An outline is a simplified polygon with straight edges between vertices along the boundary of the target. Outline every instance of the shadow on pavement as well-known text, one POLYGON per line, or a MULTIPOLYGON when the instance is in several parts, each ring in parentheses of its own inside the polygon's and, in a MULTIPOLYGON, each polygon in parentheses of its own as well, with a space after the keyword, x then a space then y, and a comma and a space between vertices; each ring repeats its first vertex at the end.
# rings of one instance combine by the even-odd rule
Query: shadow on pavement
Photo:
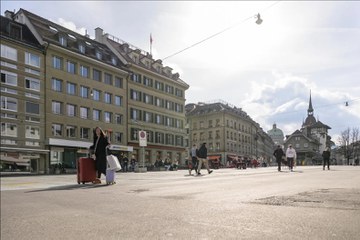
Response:
POLYGON ((67 185, 51 187, 43 189, 32 190, 30 191, 24 192, 26 193, 30 193, 47 191, 51 191, 66 190, 86 189, 90 189, 106 187, 107 187, 111 185, 103 184, 74 184, 70 185, 67 185))

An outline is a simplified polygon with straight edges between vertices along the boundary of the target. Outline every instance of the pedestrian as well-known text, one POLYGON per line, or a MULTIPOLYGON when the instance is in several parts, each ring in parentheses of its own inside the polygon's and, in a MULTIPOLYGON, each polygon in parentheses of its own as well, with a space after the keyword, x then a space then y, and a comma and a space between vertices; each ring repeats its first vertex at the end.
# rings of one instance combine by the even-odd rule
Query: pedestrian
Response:
POLYGON ((293 170, 294 161, 296 161, 296 152, 294 148, 293 149, 291 144, 290 144, 287 149, 286 152, 286 156, 289 167, 289 168, 292 172, 293 170))
POLYGON ((325 166, 327 165, 327 169, 330 170, 330 151, 329 147, 326 147, 322 154, 323 160, 323 170, 325 170, 325 166))
POLYGON ((201 171, 202 164, 204 163, 205 166, 208 172, 208 174, 210 174, 214 171, 212 169, 211 171, 208 164, 207 153, 206 143, 203 143, 198 151, 197 156, 199 162, 198 164, 198 168, 197 175, 201 175, 200 171, 201 171))
POLYGON ((128 172, 128 165, 129 161, 126 155, 124 153, 123 162, 123 166, 124 164, 123 171, 124 172, 128 172))
POLYGON ((105 175, 106 176, 107 161, 106 156, 107 158, 107 148, 108 148, 110 144, 108 139, 106 135, 103 130, 99 127, 96 127, 93 132, 94 139, 93 140, 94 146, 95 162, 95 166, 97 173, 97 178, 93 183, 97 184, 101 182, 100 177, 101 179, 101 173, 105 175))
POLYGON ((195 170, 196 174, 198 173, 198 161, 197 154, 198 150, 196 144, 193 144, 193 147, 191 148, 190 155, 191 159, 191 163, 189 163, 189 175, 191 175, 192 170, 195 170), (190 167, 191 165, 191 169, 190 167))
POLYGON ((281 164, 283 156, 285 156, 285 154, 283 150, 280 145, 278 145, 276 150, 274 151, 273 155, 275 156, 278 166, 278 170, 280 173, 281 169, 281 164))

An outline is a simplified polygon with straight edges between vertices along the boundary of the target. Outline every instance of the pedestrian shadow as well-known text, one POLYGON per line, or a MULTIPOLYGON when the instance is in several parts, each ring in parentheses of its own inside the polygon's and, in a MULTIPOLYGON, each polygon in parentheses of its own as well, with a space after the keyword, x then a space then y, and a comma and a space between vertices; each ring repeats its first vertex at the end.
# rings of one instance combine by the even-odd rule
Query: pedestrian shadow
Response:
POLYGON ((66 185, 50 187, 43 189, 38 189, 25 192, 26 193, 42 192, 47 191, 53 191, 68 190, 87 189, 93 189, 107 187, 112 185, 102 184, 73 184, 71 185, 66 185))

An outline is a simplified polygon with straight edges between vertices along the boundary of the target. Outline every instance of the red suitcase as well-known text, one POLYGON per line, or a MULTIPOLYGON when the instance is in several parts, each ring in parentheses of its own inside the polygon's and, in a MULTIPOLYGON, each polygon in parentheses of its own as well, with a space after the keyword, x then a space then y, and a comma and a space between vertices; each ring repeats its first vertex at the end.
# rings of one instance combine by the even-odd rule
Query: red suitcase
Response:
POLYGON ((78 184, 82 183, 85 184, 85 182, 92 182, 96 179, 96 175, 95 162, 92 158, 79 158, 77 162, 77 180, 78 184))

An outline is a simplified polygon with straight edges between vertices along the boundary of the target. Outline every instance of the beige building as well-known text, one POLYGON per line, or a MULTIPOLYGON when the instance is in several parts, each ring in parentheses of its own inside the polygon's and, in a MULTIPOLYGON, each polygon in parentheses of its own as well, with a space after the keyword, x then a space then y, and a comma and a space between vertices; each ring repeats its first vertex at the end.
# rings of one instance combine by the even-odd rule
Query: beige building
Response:
POLYGON ((45 72, 44 49, 38 42, 26 25, 13 21, 11 12, 6 12, 6 16, 1 16, 1 153, 0 158, 2 168, 15 168, 31 170, 34 172, 43 173, 45 168, 48 157, 48 151, 45 147, 45 105, 45 87, 44 80, 45 72), (17 164, 16 168, 13 163, 17 164))
POLYGON ((247 161, 257 158, 260 162, 264 161, 268 163, 271 159, 274 144, 270 137, 260 128, 259 124, 254 121, 241 109, 224 102, 217 102, 208 104, 204 103, 186 105, 186 114, 189 127, 189 146, 195 144, 199 147, 203 142, 207 142, 208 154, 210 160, 221 159, 222 165, 226 165, 229 160, 240 159, 247 161))
MULTIPOLYGON (((122 41, 109 40, 109 35, 104 35, 101 29, 97 27, 95 40, 70 30, 21 8, 16 14, 8 11, 6 19, 14 25, 27 30, 32 37, 33 44, 19 41, 13 36, 2 34, 2 52, 1 58, 2 66, 2 96, 2 154, 4 145, 7 149, 19 150, 19 146, 33 147, 32 152, 37 154, 36 161, 32 160, 33 169, 40 173, 53 172, 63 167, 69 170, 76 168, 76 159, 87 155, 87 148, 93 144, 93 130, 97 125, 106 132, 111 142, 111 150, 116 154, 124 153, 138 160, 144 160, 148 166, 158 159, 182 160, 186 154, 185 109, 185 91, 190 87, 169 67, 163 66, 161 60, 154 60, 149 54, 122 41), (141 129, 147 132, 147 146, 140 149, 138 133, 141 129), (33 80, 25 80, 27 75, 33 80), (28 133, 30 139, 25 139, 28 133)), ((9 29, 2 25, 2 32, 9 29)))
POLYGON ((173 73, 171 68, 163 65, 161 60, 156 60, 148 53, 126 42, 108 34, 105 34, 101 28, 97 28, 95 34, 95 39, 109 47, 130 71, 126 87, 128 99, 127 113, 128 131, 128 146, 134 146, 133 157, 148 166, 153 164, 158 159, 166 160, 166 158, 172 161, 177 160, 182 164, 185 160, 186 155, 185 106, 185 91, 190 87, 180 77, 178 73, 173 73), (147 132, 147 146, 142 149, 139 146, 139 134, 140 129, 147 132))

